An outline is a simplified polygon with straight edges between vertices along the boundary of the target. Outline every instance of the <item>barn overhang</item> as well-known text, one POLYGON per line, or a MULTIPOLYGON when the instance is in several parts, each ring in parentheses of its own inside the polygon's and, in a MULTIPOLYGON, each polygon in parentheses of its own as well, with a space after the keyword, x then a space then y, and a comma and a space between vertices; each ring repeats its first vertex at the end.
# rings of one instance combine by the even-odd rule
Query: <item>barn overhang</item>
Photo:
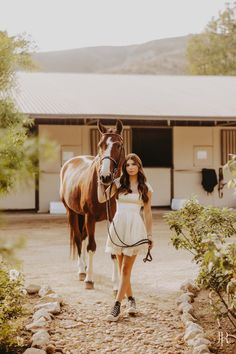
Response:
POLYGON ((118 119, 122 120, 125 125, 134 126, 194 126, 232 126, 236 125, 236 116, 226 117, 216 116, 218 117, 204 116, 156 116, 120 115, 113 115, 115 114, 107 115, 108 114, 100 115, 92 114, 88 115, 82 114, 75 115, 63 114, 41 114, 29 113, 28 115, 34 119, 36 124, 59 125, 96 125, 98 120, 100 120, 105 124, 113 124, 118 119))

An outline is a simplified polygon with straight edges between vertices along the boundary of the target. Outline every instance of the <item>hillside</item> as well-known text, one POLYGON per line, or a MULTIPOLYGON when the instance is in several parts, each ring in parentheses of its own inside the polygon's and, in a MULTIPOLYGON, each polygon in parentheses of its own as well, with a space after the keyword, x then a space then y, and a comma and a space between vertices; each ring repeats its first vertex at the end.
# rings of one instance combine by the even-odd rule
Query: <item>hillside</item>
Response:
POLYGON ((69 50, 49 52, 41 52, 33 54, 33 59, 40 66, 40 71, 47 72, 66 72, 89 73, 108 73, 131 74, 186 74, 186 64, 185 53, 188 40, 190 36, 180 37, 156 40, 137 45, 123 46, 106 46, 82 48, 69 50))

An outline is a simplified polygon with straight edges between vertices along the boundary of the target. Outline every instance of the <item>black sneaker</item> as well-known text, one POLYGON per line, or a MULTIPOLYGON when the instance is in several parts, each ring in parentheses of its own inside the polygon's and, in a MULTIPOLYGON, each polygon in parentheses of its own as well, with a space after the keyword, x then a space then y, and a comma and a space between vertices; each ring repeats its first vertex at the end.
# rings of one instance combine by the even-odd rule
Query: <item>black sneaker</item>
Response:
POLYGON ((118 301, 116 301, 114 306, 111 311, 111 312, 107 317, 107 321, 117 321, 119 319, 120 315, 120 309, 121 303, 118 301))
POLYGON ((138 312, 136 308, 136 303, 134 297, 130 296, 128 298, 128 308, 127 310, 128 314, 133 315, 137 313, 138 312))

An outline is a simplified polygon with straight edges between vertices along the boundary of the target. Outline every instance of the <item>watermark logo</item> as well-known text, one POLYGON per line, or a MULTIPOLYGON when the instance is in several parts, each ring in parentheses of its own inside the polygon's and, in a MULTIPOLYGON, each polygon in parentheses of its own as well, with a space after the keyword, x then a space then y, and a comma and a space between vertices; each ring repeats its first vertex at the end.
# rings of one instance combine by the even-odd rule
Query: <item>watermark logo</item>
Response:
POLYGON ((220 348, 223 348, 224 344, 229 344, 229 333, 227 332, 219 331, 218 334, 218 344, 220 344, 220 348))

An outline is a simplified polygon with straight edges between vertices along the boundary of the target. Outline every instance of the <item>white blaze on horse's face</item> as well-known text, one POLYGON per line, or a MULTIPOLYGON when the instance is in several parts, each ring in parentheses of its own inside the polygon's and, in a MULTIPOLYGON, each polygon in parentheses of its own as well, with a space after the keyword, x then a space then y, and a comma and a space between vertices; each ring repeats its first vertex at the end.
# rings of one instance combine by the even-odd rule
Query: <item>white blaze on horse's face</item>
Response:
POLYGON ((109 137, 106 142, 107 146, 106 150, 103 152, 102 157, 102 162, 100 172, 100 176, 104 178, 111 176, 111 171, 110 169, 111 161, 109 158, 105 158, 111 156, 111 152, 113 144, 112 139, 113 138, 109 137))

